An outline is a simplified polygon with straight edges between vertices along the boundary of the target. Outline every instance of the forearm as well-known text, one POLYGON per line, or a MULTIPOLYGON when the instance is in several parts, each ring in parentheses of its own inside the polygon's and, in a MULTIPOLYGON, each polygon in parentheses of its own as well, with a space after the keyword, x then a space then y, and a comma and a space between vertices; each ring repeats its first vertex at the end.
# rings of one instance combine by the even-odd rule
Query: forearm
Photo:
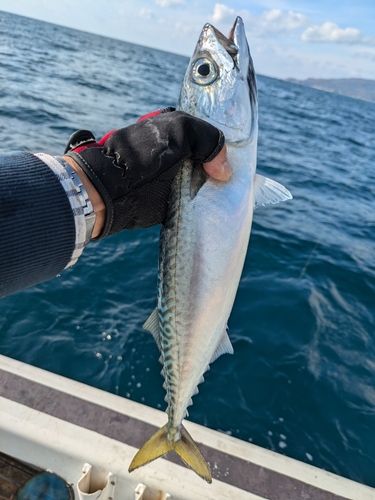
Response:
MULTIPOLYGON (((0 297, 4 296, 53 278, 64 269, 74 264, 81 254, 84 246, 86 234, 85 219, 78 197, 74 194, 74 187, 60 159, 45 155, 34 155, 27 152, 0 156, 0 297)), ((87 187, 98 211, 99 225, 93 229, 100 233, 101 204, 89 187, 87 187)))
POLYGON ((0 217, 0 293, 1 297, 51 278, 60 272, 68 264, 74 248, 75 238, 74 217, 67 197, 63 190, 57 177, 45 163, 33 155, 25 153, 0 156, 0 202, 1 206, 0 217))

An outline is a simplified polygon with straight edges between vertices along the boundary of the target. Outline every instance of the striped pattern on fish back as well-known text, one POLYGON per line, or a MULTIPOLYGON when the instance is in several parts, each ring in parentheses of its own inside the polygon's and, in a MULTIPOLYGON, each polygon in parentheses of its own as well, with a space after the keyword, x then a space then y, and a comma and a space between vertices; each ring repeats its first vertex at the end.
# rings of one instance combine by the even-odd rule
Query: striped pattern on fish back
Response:
MULTIPOLYGON (((161 358, 163 363, 163 368, 162 372, 165 379, 164 386, 167 392, 165 400, 168 404, 167 412, 169 416, 169 421, 174 423, 176 415, 181 413, 181 409, 176 408, 181 398, 180 392, 181 388, 181 374, 182 366, 180 366, 181 356, 181 330, 183 326, 179 317, 178 304, 185 300, 183 287, 179 286, 183 277, 181 273, 181 263, 189 259, 189 248, 183 244, 184 231, 182 226, 186 226, 184 219, 184 208, 190 200, 190 182, 192 167, 192 163, 186 160, 174 181, 169 202, 169 207, 166 222, 162 228, 160 242, 158 284, 158 313, 160 333, 161 358)), ((186 414, 185 407, 182 411, 182 419, 186 414)), ((176 426, 181 422, 175 422, 176 426)))

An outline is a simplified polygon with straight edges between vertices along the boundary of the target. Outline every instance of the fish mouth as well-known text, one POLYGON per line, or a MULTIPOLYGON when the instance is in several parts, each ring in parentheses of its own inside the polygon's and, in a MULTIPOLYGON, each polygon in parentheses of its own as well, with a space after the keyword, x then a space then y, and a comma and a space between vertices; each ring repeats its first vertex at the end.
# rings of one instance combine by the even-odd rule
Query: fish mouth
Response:
POLYGON ((257 113, 256 110, 258 98, 256 78, 252 59, 246 36, 246 33, 244 23, 241 17, 237 16, 227 37, 211 24, 207 23, 205 28, 212 30, 217 40, 231 58, 241 74, 244 80, 246 80, 248 85, 252 119, 251 133, 252 132, 257 113))
POLYGON ((234 32, 235 28, 238 18, 237 18, 230 32, 228 37, 227 37, 220 32, 216 27, 210 24, 205 25, 211 27, 215 34, 217 39, 223 47, 232 58, 235 62, 235 58, 237 55, 239 50, 238 46, 234 43, 234 32))
MULTIPOLYGON (((216 27, 209 23, 205 25, 204 29, 211 28, 213 31, 217 39, 234 61, 236 61, 236 57, 240 51, 240 42, 246 39, 244 24, 242 19, 239 15, 235 20, 231 29, 227 37, 216 28, 216 27)), ((246 48, 248 49, 248 45, 246 48)))

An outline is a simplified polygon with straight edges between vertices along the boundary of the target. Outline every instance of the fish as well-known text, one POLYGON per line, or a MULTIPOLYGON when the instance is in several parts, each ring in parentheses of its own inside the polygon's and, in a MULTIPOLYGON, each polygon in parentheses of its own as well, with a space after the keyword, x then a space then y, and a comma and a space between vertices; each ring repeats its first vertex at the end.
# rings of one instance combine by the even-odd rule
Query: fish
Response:
POLYGON ((227 38, 210 23, 204 25, 181 86, 178 109, 207 121, 221 130, 225 136, 228 160, 232 168, 232 177, 226 182, 216 180, 206 175, 202 165, 188 160, 183 163, 173 183, 166 220, 161 230, 160 239, 157 306, 142 327, 152 333, 161 353, 162 372, 165 382, 168 421, 142 447, 135 455, 129 467, 130 472, 174 450, 188 466, 207 482, 212 483, 210 468, 193 439, 181 422, 188 414, 188 409, 210 364, 225 353, 234 353, 227 331, 227 324, 235 299, 248 247, 254 208, 293 198, 283 185, 256 173, 258 122, 258 104, 256 78, 242 18, 237 17, 227 38))

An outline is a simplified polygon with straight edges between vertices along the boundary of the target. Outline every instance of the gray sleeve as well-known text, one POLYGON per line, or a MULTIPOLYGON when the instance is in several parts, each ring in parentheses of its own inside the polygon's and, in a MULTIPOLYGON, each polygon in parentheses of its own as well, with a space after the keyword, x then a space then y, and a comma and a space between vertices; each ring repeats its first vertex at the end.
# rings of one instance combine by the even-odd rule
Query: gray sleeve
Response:
POLYGON ((76 235, 74 216, 69 200, 58 178, 48 165, 32 153, 14 153, 0 156, 0 298, 4 296, 53 278, 68 265, 75 247, 76 235))

